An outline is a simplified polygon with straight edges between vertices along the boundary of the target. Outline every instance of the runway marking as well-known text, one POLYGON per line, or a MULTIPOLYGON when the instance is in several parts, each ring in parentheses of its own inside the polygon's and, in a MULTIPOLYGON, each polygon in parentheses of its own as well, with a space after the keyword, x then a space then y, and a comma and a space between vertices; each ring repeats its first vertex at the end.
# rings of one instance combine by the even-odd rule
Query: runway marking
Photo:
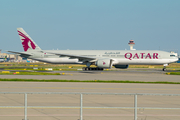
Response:
POLYGON ((81 88, 76 87, 78 88, 74 87, 0 87, 2 89, 3 88, 12 89, 10 88, 15 89, 31 89, 29 88, 34 89, 105 89, 120 90, 161 90, 164 91, 162 90, 176 91, 180 91, 180 89, 164 89, 150 88, 85 88, 81 87, 81 88))

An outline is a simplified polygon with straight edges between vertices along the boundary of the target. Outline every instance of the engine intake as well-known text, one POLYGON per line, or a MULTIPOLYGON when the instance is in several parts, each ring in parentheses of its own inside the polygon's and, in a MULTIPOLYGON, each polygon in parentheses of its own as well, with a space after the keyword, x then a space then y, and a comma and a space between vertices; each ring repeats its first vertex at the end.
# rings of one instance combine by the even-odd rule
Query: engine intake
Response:
POLYGON ((95 65, 100 68, 111 68, 112 66, 112 59, 100 59, 96 61, 95 65))

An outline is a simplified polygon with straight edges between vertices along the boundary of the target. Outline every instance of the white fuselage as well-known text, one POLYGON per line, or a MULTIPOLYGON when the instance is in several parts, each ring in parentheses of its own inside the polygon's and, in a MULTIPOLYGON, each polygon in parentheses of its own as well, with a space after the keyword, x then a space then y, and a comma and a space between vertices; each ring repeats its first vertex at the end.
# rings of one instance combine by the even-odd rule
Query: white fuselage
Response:
POLYGON ((44 62, 58 64, 83 64, 83 62, 85 62, 75 58, 61 56, 50 54, 51 53, 56 53, 67 54, 76 55, 94 58, 99 59, 112 59, 113 61, 113 65, 125 65, 134 64, 141 65, 139 64, 148 65, 159 65, 166 64, 174 62, 176 62, 178 59, 177 53, 172 53, 163 51, 155 50, 43 50, 42 54, 38 52, 37 54, 33 50, 33 53, 31 53, 35 55, 28 57, 31 59, 32 59, 44 62))

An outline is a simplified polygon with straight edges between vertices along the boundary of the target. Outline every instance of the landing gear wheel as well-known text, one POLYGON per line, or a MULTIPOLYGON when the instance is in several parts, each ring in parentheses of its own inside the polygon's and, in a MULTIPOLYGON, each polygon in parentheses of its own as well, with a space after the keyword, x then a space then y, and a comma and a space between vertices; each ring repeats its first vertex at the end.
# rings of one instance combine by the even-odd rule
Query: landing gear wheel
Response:
POLYGON ((165 64, 162 66, 164 66, 162 70, 165 71, 167 70, 166 67, 167 66, 170 64, 165 64))
POLYGON ((166 71, 166 68, 163 68, 163 71, 166 71))

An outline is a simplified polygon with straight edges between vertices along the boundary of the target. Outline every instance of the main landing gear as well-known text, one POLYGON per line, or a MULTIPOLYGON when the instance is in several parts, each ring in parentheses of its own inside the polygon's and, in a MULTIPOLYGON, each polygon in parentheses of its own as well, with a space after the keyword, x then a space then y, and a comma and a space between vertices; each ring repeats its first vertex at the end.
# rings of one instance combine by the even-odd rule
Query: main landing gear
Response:
POLYGON ((83 67, 83 69, 82 67, 83 71, 103 71, 103 68, 93 67, 83 67))
POLYGON ((85 71, 103 71, 104 68, 93 67, 89 67, 93 64, 91 62, 87 62, 86 65, 88 67, 83 67, 82 70, 85 71))

